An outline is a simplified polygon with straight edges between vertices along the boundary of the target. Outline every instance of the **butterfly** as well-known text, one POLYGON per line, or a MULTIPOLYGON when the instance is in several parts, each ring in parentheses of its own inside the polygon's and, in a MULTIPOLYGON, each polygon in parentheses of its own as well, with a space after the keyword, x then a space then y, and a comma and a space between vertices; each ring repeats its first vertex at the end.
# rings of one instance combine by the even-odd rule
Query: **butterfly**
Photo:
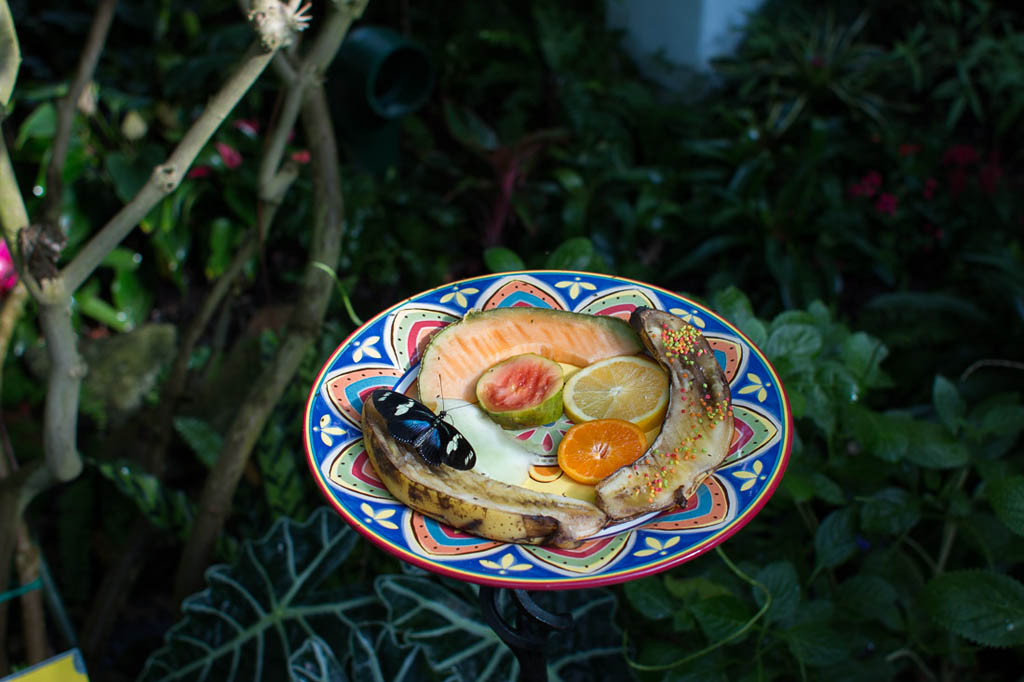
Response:
POLYGON ((435 414, 423 404, 400 393, 387 389, 377 389, 371 394, 370 399, 384 418, 390 436, 400 443, 412 446, 427 463, 434 466, 442 463, 453 468, 464 470, 473 468, 477 457, 471 445, 453 425, 445 421, 446 411, 435 414))

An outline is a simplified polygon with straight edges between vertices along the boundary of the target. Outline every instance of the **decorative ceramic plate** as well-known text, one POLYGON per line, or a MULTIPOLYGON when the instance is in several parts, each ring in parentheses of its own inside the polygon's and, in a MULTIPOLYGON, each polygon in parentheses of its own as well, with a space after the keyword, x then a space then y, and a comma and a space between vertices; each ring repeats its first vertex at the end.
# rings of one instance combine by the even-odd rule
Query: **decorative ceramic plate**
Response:
MULTIPOLYGON (((776 372, 764 356, 739 330, 704 306, 660 288, 621 278, 570 271, 534 271, 486 276, 460 281, 426 292, 392 306, 361 326, 334 351, 319 373, 307 403, 304 436, 309 464, 316 482, 331 505, 364 536, 398 558, 438 574, 487 585, 526 589, 569 589, 611 584, 647 576, 693 559, 730 537, 756 515, 777 487, 789 458, 793 431, 791 413, 776 372), (432 333, 459 319, 468 311, 511 306, 543 307, 627 318, 637 305, 667 310, 701 329, 723 367, 732 391, 735 428, 729 456, 685 506, 610 528, 573 550, 502 543, 470 535, 420 515, 393 498, 377 477, 366 455, 359 424, 363 400, 377 387, 407 391, 416 379, 419 357, 432 333)), ((553 453, 568 423, 560 422, 516 434, 536 453, 553 453)), ((557 467, 531 467, 531 487, 560 486, 557 467)))

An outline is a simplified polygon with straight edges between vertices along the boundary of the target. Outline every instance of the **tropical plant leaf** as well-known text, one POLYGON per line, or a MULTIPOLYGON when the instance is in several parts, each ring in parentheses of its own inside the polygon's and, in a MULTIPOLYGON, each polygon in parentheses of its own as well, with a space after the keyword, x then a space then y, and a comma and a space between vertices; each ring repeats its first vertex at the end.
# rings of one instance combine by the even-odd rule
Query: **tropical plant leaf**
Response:
MULTIPOLYGON (((756 574, 755 579, 769 591, 772 601, 771 605, 766 615, 767 622, 788 622, 795 616, 801 597, 801 589, 798 575, 793 564, 787 561, 778 561, 765 566, 756 574)), ((759 607, 764 605, 765 597, 761 590, 754 588, 752 592, 755 600, 759 607)))
MULTIPOLYGON (((752 614, 747 604, 733 595, 729 594, 713 597, 699 601, 691 607, 694 616, 710 642, 715 643, 733 635, 742 628, 750 621, 752 614)), ((733 641, 738 643, 744 639, 745 635, 733 641)))
POLYGON ((849 559, 857 550, 855 531, 855 512, 851 507, 833 511, 820 524, 815 535, 814 544, 818 565, 822 567, 834 567, 849 559))
POLYGON ((514 271, 525 269, 525 265, 519 255, 507 247, 492 247, 485 250, 483 255, 485 263, 490 271, 494 273, 514 271))
POLYGON ((211 425, 206 421, 198 417, 178 416, 172 420, 175 430, 185 441, 203 464, 208 468, 212 468, 218 459, 223 442, 223 436, 211 425))
MULTIPOLYGON (((388 624, 368 624, 351 632, 349 649, 352 653, 352 678, 361 682, 413 682, 429 677, 427 664, 423 656, 423 647, 418 644, 403 647, 399 645, 395 629, 388 624)), ((460 679, 453 676, 444 679, 455 680, 460 679)))
POLYGON ((954 434, 960 429, 961 423, 966 411, 966 405, 954 384, 944 376, 937 375, 934 380, 932 394, 936 411, 943 423, 950 432, 954 434))
POLYGON ((595 258, 595 248, 593 242, 585 237, 574 237, 563 242, 547 257, 546 267, 551 269, 584 270, 590 269, 595 258))
MULTIPOLYGON (((400 647, 421 644, 430 668, 436 673, 450 673, 451 679, 467 682, 480 682, 517 679, 519 665, 511 651, 483 621, 478 603, 431 578, 406 575, 386 575, 376 581, 376 592, 388 608, 388 621, 398 635, 400 647)), ((548 679, 552 682, 573 682, 601 678, 625 680, 628 676, 621 654, 621 633, 614 624, 615 596, 603 590, 575 590, 540 594, 535 596, 541 607, 553 613, 569 613, 574 617, 571 629, 548 639, 548 679)))
POLYGON ((290 679, 294 682, 348 682, 349 678, 329 646, 320 637, 314 636, 306 640, 300 648, 293 654, 289 663, 290 679))
POLYGON ((231 682, 238 680, 286 680, 293 665, 314 662, 314 672, 330 675, 348 663, 350 635, 357 623, 380 616, 375 596, 357 587, 319 588, 351 552, 357 536, 332 510, 321 508, 302 525, 285 518, 278 520, 261 540, 246 543, 234 565, 216 565, 206 572, 208 588, 182 602, 183 619, 166 634, 166 645, 150 656, 139 679, 144 682, 177 680, 231 682), (326 648, 343 657, 334 664, 327 658, 317 656, 325 651, 315 641, 296 659, 311 636, 321 639, 326 648))
POLYGON ((286 516, 296 519, 304 518, 309 512, 309 501, 311 497, 305 486, 307 479, 307 469, 299 466, 298 455, 291 446, 294 439, 287 423, 277 420, 269 423, 261 436, 256 449, 256 457, 262 476, 262 486, 264 495, 271 510, 276 516, 286 516))
POLYGON ((989 485, 988 498, 998 518, 1011 530, 1018 535, 1024 535, 1024 476, 1018 475, 992 481, 989 485))
POLYGON ((839 585, 837 592, 838 603, 858 619, 868 621, 876 619, 888 628, 895 630, 902 630, 904 626, 903 616, 897 605, 898 593, 890 583, 879 576, 867 573, 863 573, 853 576, 839 585))
POLYGON ((993 572, 976 570, 963 570, 938 575, 926 585, 923 595, 924 605, 931 617, 942 626, 974 642, 993 647, 1006 647, 1024 644, 1024 585, 1009 576, 993 572))
POLYGON ((139 510, 154 526, 168 531, 183 539, 191 526, 194 515, 194 505, 183 491, 169 488, 154 476, 138 469, 135 464, 127 461, 101 461, 92 463, 102 475, 113 483, 121 493, 133 501, 139 510))
POLYGON ((891 536, 897 536, 913 528, 918 522, 921 515, 920 502, 907 491, 901 488, 891 487, 875 492, 861 509, 860 515, 863 531, 891 536))
POLYGON ((663 579, 659 576, 627 582, 624 588, 626 597, 631 606, 650 620, 657 620, 669 618, 674 614, 676 607, 663 579))
POLYGON ((849 638, 845 635, 836 631, 831 623, 823 621, 815 621, 798 624, 785 632, 785 639, 794 657, 804 664, 811 666, 827 666, 838 660, 843 660, 848 657, 851 649, 849 638))

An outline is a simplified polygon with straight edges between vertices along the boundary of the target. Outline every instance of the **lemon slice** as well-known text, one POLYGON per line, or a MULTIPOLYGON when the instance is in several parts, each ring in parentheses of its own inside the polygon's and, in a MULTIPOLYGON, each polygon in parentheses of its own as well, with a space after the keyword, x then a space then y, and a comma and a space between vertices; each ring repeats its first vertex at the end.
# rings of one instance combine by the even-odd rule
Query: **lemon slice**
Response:
POLYGON ((615 356, 584 367, 570 377, 566 383, 563 392, 564 409, 567 416, 577 424, 598 419, 614 418, 632 422, 646 432, 659 426, 664 417, 668 402, 669 379, 667 373, 654 361, 643 356, 615 356))

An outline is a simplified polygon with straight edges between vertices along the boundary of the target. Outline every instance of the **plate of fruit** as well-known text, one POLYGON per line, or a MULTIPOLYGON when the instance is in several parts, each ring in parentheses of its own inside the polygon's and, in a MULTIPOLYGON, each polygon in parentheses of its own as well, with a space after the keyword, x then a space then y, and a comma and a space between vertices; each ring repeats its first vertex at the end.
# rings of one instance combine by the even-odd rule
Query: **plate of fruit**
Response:
POLYGON ((792 417, 782 384, 767 358, 736 327, 700 303, 658 287, 623 278, 573 271, 530 271, 483 276, 452 283, 396 303, 359 327, 326 360, 311 390, 304 419, 304 437, 310 470, 325 499, 362 535, 400 559, 439 574, 485 585, 526 589, 569 589, 611 584, 650 575, 692 559, 727 539, 752 519, 769 499, 785 471, 792 443, 792 417))

